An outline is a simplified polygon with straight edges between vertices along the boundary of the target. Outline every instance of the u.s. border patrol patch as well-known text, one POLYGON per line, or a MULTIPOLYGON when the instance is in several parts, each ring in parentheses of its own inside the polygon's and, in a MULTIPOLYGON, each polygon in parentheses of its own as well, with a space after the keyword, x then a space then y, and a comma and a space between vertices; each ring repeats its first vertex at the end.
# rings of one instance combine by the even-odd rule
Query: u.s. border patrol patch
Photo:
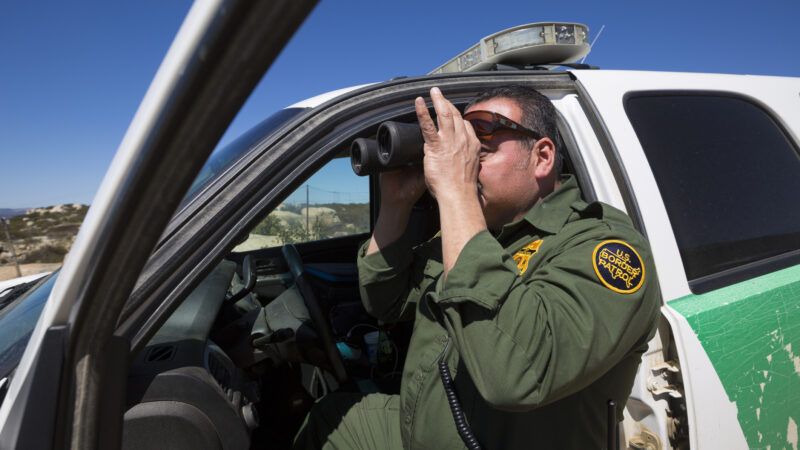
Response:
POLYGON ((592 256, 592 262, 594 270, 602 284, 613 291, 624 294, 636 293, 642 286, 645 276, 645 268, 641 257, 631 245, 621 240, 606 240, 597 245, 592 256))
POLYGON ((514 261, 516 262, 521 275, 524 274, 528 267, 529 261, 533 255, 537 252, 542 243, 541 239, 531 242, 516 252, 513 256, 514 261))

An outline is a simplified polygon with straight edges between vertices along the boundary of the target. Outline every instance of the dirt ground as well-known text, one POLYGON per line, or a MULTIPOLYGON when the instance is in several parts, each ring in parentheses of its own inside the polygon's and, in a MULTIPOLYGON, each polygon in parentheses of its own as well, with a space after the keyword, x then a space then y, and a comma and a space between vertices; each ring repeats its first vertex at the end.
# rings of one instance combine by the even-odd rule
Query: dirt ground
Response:
MULTIPOLYGON (((60 267, 62 263, 34 263, 32 264, 21 264, 20 268, 23 276, 52 271, 60 267)), ((16 269, 14 265, 2 265, 0 268, 0 281, 6 280, 19 277, 18 276, 16 269)))

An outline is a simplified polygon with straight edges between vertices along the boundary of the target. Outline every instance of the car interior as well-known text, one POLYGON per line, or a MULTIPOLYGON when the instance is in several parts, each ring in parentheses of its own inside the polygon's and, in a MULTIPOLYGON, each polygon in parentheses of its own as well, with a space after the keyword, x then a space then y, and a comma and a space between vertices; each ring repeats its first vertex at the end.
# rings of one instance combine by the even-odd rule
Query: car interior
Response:
MULTIPOLYGON (((368 315, 359 297, 356 257, 360 245, 367 240, 379 207, 378 176, 358 177, 350 170, 349 149, 340 149, 276 209, 264 214, 264 219, 229 252, 176 309, 130 365, 122 446, 127 449, 165 448, 192 449, 288 448, 313 403, 331 391, 397 393, 413 323, 383 324, 368 315), (342 186, 336 191, 326 186, 342 186)), ((424 242, 439 230, 439 218, 435 200, 426 193, 414 207, 408 230, 414 242, 424 242)), ((565 151, 564 173, 575 173, 569 155, 565 151)), ((357 137, 373 137, 376 127, 363 130, 357 137)), ((571 141, 562 126, 568 148, 571 141)), ((412 121, 408 115, 395 120, 412 121)))

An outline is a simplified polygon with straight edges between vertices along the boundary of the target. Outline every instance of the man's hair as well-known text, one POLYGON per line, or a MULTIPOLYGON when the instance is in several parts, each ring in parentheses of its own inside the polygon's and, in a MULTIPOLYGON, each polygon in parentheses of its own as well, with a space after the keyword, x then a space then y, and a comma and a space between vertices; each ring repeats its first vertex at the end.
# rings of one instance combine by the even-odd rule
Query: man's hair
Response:
MULTIPOLYGON (((501 87, 493 88, 478 94, 467 106, 465 110, 470 108, 476 104, 496 98, 506 98, 516 102, 522 112, 520 124, 544 137, 548 137, 553 141, 555 148, 555 165, 556 173, 560 173, 563 165, 563 145, 558 130, 556 121, 557 115, 555 108, 549 99, 534 89, 520 85, 509 85, 501 87)), ((534 138, 526 137, 522 139, 530 146, 535 142, 534 138)))

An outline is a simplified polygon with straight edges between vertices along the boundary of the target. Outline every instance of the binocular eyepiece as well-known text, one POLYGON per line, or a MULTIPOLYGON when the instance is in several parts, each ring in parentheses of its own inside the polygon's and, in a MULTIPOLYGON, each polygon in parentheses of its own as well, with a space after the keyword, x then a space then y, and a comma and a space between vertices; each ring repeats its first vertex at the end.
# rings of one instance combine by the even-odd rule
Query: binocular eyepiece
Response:
POLYGON ((353 171, 360 176, 371 175, 409 165, 421 163, 424 155, 423 148, 424 140, 419 125, 415 123, 404 123, 387 121, 380 124, 377 133, 376 139, 357 138, 351 146, 351 163, 353 171))

